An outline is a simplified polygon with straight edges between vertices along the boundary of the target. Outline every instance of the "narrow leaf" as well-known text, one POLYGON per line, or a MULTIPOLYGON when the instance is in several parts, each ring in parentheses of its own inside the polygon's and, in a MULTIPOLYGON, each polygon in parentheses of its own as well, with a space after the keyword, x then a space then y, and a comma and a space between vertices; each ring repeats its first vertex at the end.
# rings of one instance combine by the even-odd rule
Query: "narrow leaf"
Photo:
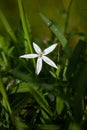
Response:
POLYGON ((36 87, 35 89, 35 84, 29 83, 23 83, 18 86, 20 87, 17 87, 12 90, 11 89, 11 93, 16 93, 14 92, 18 93, 22 93, 29 92, 34 98, 41 107, 51 116, 53 115, 52 110, 51 112, 50 107, 43 94, 37 89, 36 90, 37 86, 36 87))
MULTIPOLYGON (((18 0, 18 3, 20 15, 23 28, 25 35, 25 37, 27 41, 27 45, 28 49, 30 52, 31 53, 33 53, 33 49, 32 49, 30 37, 27 23, 27 18, 24 12, 22 1, 23 0, 18 0)), ((33 58, 33 63, 35 67, 35 60, 33 58)), ((28 52, 27 51, 27 53, 28 53, 28 52)))
POLYGON ((15 124, 16 130, 27 130, 28 128, 28 126, 18 117, 13 118, 15 119, 15 124))
POLYGON ((44 99, 44 95, 40 92, 39 91, 34 89, 34 87, 30 87, 30 91, 29 89, 30 92, 33 96, 39 105, 51 116, 53 115, 51 110, 50 109, 49 105, 45 98, 44 99))
POLYGON ((59 113, 60 115, 64 107, 64 103, 63 99, 57 96, 56 99, 56 110, 59 116, 59 113))
POLYGON ((11 108, 9 103, 7 95, 3 84, 2 81, 1 76, 0 78, 0 93, 2 94, 4 102, 5 102, 7 107, 10 114, 12 114, 11 108))
POLYGON ((70 59, 69 63, 66 74, 68 77, 72 75, 72 73, 76 72, 78 63, 79 63, 81 53, 83 49, 85 42, 81 40, 77 43, 77 44, 70 59))
MULTIPOLYGON (((0 18, 6 30, 9 34, 15 43, 17 43, 17 39, 11 27, 6 18, 0 9, 0 18)), ((17 44, 16 45, 17 47, 17 44)))
POLYGON ((63 48, 64 48, 66 54, 69 59, 71 56, 71 50, 68 44, 68 41, 67 40, 62 33, 59 28, 58 25, 57 25, 50 20, 42 14, 40 12, 40 15, 43 20, 46 24, 53 32, 61 43, 63 48))
POLYGON ((39 129, 42 130, 60 130, 60 126, 52 124, 44 124, 42 125, 38 125, 39 129))

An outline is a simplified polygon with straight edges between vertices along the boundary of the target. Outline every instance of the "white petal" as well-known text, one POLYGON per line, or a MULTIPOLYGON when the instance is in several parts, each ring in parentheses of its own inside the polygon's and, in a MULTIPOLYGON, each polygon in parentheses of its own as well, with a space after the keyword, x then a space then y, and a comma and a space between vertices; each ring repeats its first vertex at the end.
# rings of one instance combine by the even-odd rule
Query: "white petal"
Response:
POLYGON ((57 68, 56 64, 50 59, 48 57, 44 56, 42 56, 43 61, 45 62, 51 66, 55 68, 57 68))
POLYGON ((46 55, 50 53, 54 50, 57 45, 57 43, 56 43, 52 45, 43 51, 43 55, 46 55))
POLYGON ((40 72, 42 68, 42 59, 39 57, 37 60, 36 72, 37 76, 40 72))
POLYGON ((33 46, 36 53, 41 53, 42 51, 40 47, 35 43, 33 41, 33 46))
POLYGON ((38 57, 38 55, 36 54, 26 54, 19 57, 22 58, 29 58, 29 59, 38 57))

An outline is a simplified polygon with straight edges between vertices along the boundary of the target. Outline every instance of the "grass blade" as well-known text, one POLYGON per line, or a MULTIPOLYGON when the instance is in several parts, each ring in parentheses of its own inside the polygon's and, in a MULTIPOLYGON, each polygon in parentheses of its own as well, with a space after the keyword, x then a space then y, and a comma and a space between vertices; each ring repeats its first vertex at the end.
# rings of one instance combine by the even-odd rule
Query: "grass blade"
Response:
POLYGON ((58 26, 59 25, 57 25, 51 21, 46 17, 44 15, 40 13, 40 15, 43 20, 46 24, 53 32, 57 37, 60 42, 61 42, 62 46, 63 47, 68 58, 72 57, 71 56, 71 51, 69 46, 68 43, 67 39, 66 39, 60 30, 58 26))
MULTIPOLYGON (((17 39, 14 33, 14 32, 11 27, 6 18, 0 9, 0 18, 6 30, 9 34, 13 40, 15 44, 17 44, 17 39)), ((16 45, 16 46, 17 46, 18 45, 16 45)))
MULTIPOLYGON (((33 50, 31 44, 29 33, 27 25, 27 20, 25 16, 24 10, 23 9, 22 0, 18 0, 18 3, 20 15, 23 28, 25 35, 25 37, 27 41, 27 46, 30 53, 33 53, 33 50)), ((32 58, 34 66, 35 68, 35 60, 33 59, 32 58)))
POLYGON ((0 78, 0 91, 3 97, 3 99, 7 106, 8 110, 10 114, 12 113, 10 105, 8 99, 5 89, 2 82, 1 77, 0 78))
POLYGON ((11 93, 16 93, 14 92, 19 93, 29 92, 34 98, 39 105, 51 116, 53 115, 52 110, 51 112, 50 107, 44 96, 41 92, 34 88, 36 87, 34 87, 35 85, 31 83, 23 83, 21 84, 20 84, 18 88, 16 87, 13 91, 12 89, 11 93))

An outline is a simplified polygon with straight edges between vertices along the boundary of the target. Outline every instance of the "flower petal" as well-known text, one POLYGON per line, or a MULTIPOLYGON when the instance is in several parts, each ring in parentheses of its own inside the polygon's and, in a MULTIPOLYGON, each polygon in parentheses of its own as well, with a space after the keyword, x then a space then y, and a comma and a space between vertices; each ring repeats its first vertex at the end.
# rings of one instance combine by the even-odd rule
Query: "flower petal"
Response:
POLYGON ((44 56, 42 56, 43 61, 47 63, 49 65, 55 68, 57 68, 56 64, 50 59, 48 57, 44 56))
POLYGON ((42 68, 42 59, 39 57, 37 60, 36 72, 37 76, 40 72, 42 68))
POLYGON ((47 48, 43 51, 43 55, 46 55, 50 53, 54 50, 57 45, 57 43, 54 44, 47 48))
POLYGON ((40 47, 35 43, 33 41, 33 46, 36 53, 41 53, 42 51, 40 47))
POLYGON ((22 58, 29 58, 29 59, 38 57, 38 55, 36 54, 26 54, 19 57, 22 58))

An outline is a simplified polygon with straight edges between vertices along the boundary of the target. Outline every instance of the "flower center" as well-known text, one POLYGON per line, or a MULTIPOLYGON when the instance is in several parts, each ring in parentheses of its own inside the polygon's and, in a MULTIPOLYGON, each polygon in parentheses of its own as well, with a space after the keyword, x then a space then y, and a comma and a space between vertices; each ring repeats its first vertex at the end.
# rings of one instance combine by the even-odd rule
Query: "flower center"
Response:
POLYGON ((44 52, 40 52, 38 55, 40 56, 38 57, 42 57, 43 53, 44 52))

